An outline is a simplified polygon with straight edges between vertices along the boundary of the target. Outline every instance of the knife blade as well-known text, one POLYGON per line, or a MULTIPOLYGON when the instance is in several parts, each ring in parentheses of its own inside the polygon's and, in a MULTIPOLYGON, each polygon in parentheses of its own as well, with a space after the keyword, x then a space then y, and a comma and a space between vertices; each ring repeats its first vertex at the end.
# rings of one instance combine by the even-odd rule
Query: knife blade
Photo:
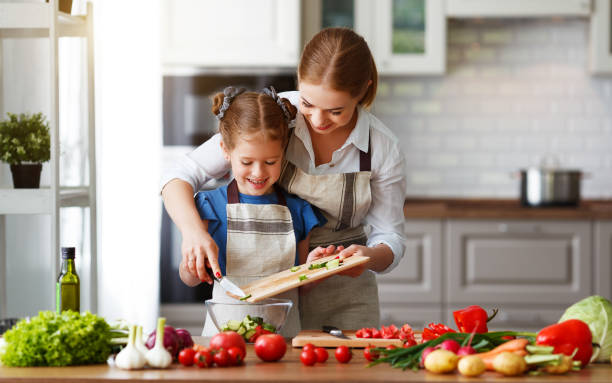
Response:
POLYGON ((238 298, 242 298, 246 296, 243 290, 239 287, 233 282, 225 276, 218 277, 212 274, 212 270, 207 270, 210 276, 214 278, 214 280, 218 282, 222 289, 231 294, 238 297, 238 298))
POLYGON ((323 327, 322 325, 322 330, 325 332, 342 339, 351 339, 347 337, 347 336, 343 334, 342 330, 341 330, 336 327, 332 326, 328 326, 324 325, 323 327))

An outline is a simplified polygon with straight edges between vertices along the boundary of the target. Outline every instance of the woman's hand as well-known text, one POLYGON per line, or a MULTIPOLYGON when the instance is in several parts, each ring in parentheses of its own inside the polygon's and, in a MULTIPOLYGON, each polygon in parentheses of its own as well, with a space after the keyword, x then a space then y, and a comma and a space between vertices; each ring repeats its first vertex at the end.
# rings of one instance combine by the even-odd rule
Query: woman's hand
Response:
MULTIPOLYGON (((361 245, 357 245, 353 244, 339 252, 338 256, 340 260, 342 260, 354 255, 370 256, 370 248, 361 245)), ((354 277, 359 277, 364 271, 368 269, 369 261, 359 265, 344 271, 337 274, 347 276, 354 277)))
MULTIPOLYGON (((325 257, 336 254, 345 248, 342 246, 338 246, 330 245, 325 248, 319 246, 311 251, 308 255, 306 262, 309 263, 319 259, 325 257)), ((299 290, 300 295, 305 295, 315 287, 327 278, 322 278, 315 281, 309 283, 300 287, 299 290)))
POLYGON ((220 277, 221 273, 218 261, 218 247, 210 235, 207 230, 207 221, 203 230, 197 230, 198 228, 183 234, 183 239, 181 248, 182 258, 182 263, 189 274, 200 281, 212 284, 213 280, 206 270, 207 267, 211 269, 214 275, 220 277))

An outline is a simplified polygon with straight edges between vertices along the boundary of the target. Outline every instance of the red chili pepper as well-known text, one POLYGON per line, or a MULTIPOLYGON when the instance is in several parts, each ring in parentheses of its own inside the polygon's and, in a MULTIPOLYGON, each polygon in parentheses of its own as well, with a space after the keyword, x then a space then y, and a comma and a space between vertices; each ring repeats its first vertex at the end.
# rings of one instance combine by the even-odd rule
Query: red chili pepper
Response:
POLYGON ((449 332, 457 332, 442 324, 429 323, 428 327, 424 328, 422 336, 422 341, 425 342, 437 338, 443 334, 449 332))
POLYGON ((543 328, 538 334, 535 341, 539 345, 554 346, 554 353, 562 353, 571 357, 577 348, 577 353, 573 356, 573 360, 580 361, 584 368, 589 362, 593 353, 592 336, 591 332, 587 324, 580 320, 576 319, 572 319, 543 328))
POLYGON ((453 316, 459 332, 466 333, 476 332, 477 333, 484 333, 488 332, 487 323, 489 321, 497 314, 497 309, 494 310, 492 315, 488 317, 487 313, 481 306, 473 305, 460 310, 454 311, 453 316))

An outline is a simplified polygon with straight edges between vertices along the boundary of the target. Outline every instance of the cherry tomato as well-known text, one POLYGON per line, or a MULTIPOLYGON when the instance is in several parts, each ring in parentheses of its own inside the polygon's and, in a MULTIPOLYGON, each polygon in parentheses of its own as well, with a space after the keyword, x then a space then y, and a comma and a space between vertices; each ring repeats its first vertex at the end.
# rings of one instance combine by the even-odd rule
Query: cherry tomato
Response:
POLYGON ((265 334, 259 336, 255 342, 254 346, 256 355, 262 360, 267 362, 271 362, 279 360, 283 357, 286 351, 286 344, 285 340, 281 335, 277 334, 265 334))
POLYGON ((364 357, 369 361, 373 361, 379 358, 379 353, 374 350, 375 348, 374 346, 368 345, 364 350, 364 357))
POLYGON ((229 366, 231 361, 230 358, 228 351, 222 348, 217 350, 216 351, 213 357, 213 359, 216 365, 220 367, 224 367, 229 366))
POLYGON ((194 364, 194 358, 196 351, 192 348, 183 348, 185 349, 181 350, 178 356, 178 362, 185 366, 190 366, 194 364))
POLYGON ((408 348, 416 345, 417 343, 415 339, 407 339, 409 340, 405 340, 403 344, 403 348, 408 348))
POLYGON ((326 349, 321 347, 316 347, 314 350, 314 352, 316 356, 316 361, 319 363, 325 363, 328 358, 328 353, 326 349))
POLYGON ((218 350, 222 349, 229 350, 232 346, 240 347, 246 354, 246 344, 242 336, 237 333, 233 331, 226 331, 214 335, 211 339, 209 347, 214 350, 218 350))
POLYGON ((201 368, 210 367, 213 365, 213 356, 209 349, 203 347, 198 350, 195 354, 193 360, 196 365, 201 368))
POLYGON ((312 349, 309 349, 305 351, 302 351, 300 355, 300 359, 303 364, 307 366, 311 366, 315 364, 317 360, 317 356, 315 353, 312 349))
POLYGON ((227 351, 229 355, 230 360, 230 364, 234 366, 240 365, 243 361, 245 357, 246 353, 239 347, 233 346, 235 347, 230 347, 227 351))
POLYGON ((352 353, 350 349, 346 346, 342 345, 343 346, 338 346, 335 351, 335 357, 339 363, 347 363, 351 360, 352 356, 352 353))
POLYGON ((310 350, 314 351, 316 347, 312 344, 310 343, 308 343, 303 346, 302 351, 308 351, 310 350))

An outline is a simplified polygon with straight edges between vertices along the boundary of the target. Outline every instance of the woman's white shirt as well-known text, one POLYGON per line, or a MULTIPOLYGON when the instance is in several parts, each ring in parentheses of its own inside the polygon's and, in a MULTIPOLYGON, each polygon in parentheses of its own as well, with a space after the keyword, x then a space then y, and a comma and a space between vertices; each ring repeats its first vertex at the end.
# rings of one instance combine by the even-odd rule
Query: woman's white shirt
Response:
MULTIPOLYGON (((343 146, 334 152, 329 163, 316 166, 312 144, 306 123, 302 115, 298 113, 294 128, 294 135, 299 139, 290 140, 287 150, 287 159, 305 172, 315 175, 358 172, 360 164, 359 157, 360 151, 368 151, 368 146, 372 144, 371 171, 371 188, 372 202, 364 223, 369 226, 367 246, 372 247, 382 243, 390 247, 394 255, 394 259, 390 266, 380 273, 385 273, 394 269, 403 256, 405 246, 403 204, 405 199, 406 184, 405 175, 405 161, 397 139, 391 131, 373 115, 360 108, 356 125, 343 146)), ((220 145, 220 135, 216 134, 163 173, 162 187, 171 180, 177 178, 188 182, 196 192, 207 182, 224 176, 230 170, 230 164, 224 158, 220 145)), ((296 106, 299 102, 299 92, 282 92, 280 96, 288 99, 296 106)))

